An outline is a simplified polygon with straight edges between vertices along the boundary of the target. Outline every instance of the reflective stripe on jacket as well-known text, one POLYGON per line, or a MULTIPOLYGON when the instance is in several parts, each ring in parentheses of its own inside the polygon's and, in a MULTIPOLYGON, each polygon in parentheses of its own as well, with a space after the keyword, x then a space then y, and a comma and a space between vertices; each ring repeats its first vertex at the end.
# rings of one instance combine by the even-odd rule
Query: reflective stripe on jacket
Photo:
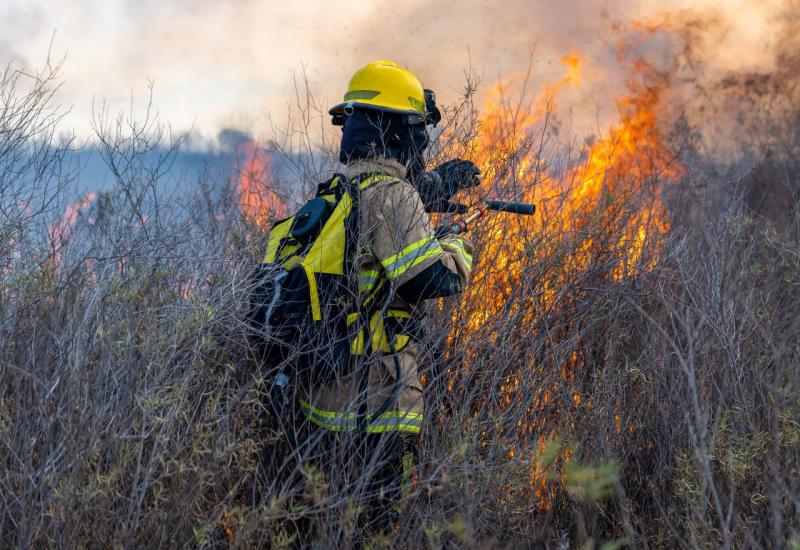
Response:
MULTIPOLYGON (((358 270, 359 304, 374 297, 377 302, 388 288, 397 288, 438 261, 465 283, 472 267, 472 244, 461 238, 436 239, 430 219, 415 188, 405 180, 405 167, 392 159, 376 159, 371 161, 358 161, 348 165, 344 174, 348 179, 367 173, 385 174, 391 178, 374 183, 362 191, 359 202, 359 244, 354 260, 358 270)), ((418 433, 423 420, 422 388, 419 380, 421 355, 420 349, 407 334, 395 334, 395 347, 400 365, 400 387, 394 407, 368 423, 367 431, 372 433, 393 431, 418 433)), ((338 431, 355 429, 358 421, 357 414, 363 404, 364 395, 357 395, 363 369, 357 367, 354 372, 323 386, 309 388, 300 403, 301 409, 310 422, 326 429, 338 431)), ((383 319, 369 319, 370 339, 365 339, 362 330, 351 347, 351 353, 358 357, 368 341, 373 351, 383 355, 377 360, 364 359, 371 362, 367 387, 367 411, 375 411, 391 393, 395 385, 396 365, 389 353, 383 319)), ((395 295, 389 304, 368 304, 376 309, 398 317, 410 317, 413 307, 395 295)))

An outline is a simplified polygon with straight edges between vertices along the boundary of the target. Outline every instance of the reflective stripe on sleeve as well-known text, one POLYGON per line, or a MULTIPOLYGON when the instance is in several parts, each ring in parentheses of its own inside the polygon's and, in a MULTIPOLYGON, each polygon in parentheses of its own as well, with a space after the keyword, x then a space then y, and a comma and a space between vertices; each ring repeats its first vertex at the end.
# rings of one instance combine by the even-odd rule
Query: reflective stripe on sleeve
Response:
POLYGON ((445 245, 455 249, 464 262, 466 264, 467 268, 471 270, 473 263, 473 257, 466 250, 463 243, 460 239, 448 239, 446 238, 441 240, 441 243, 445 245))
POLYGON ((425 238, 410 245, 397 254, 394 255, 381 262, 386 272, 389 279, 395 279, 401 276, 409 270, 418 265, 427 259, 444 253, 437 239, 433 236, 425 238))
POLYGON ((376 270, 366 270, 360 272, 358 281, 359 283, 359 291, 363 293, 369 292, 373 287, 379 276, 379 272, 376 270))
MULTIPOLYGON (((369 423, 366 428, 367 433, 380 433, 394 431, 413 433, 420 433, 423 418, 423 414, 406 411, 391 411, 382 414, 375 419, 369 414, 367 416, 369 423)), ((346 413, 318 409, 306 401, 299 399, 300 404, 304 414, 308 419, 317 425, 332 431, 351 431, 357 428, 358 418, 354 412, 346 413)))

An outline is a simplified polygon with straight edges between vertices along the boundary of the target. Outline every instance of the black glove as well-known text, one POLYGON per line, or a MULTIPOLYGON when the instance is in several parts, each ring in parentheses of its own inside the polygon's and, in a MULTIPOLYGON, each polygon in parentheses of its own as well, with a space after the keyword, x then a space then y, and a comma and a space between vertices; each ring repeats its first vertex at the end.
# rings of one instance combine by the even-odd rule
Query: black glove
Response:
POLYGON ((463 213, 467 208, 457 204, 448 203, 451 197, 459 191, 480 185, 479 175, 480 171, 473 162, 460 159, 453 159, 440 165, 430 172, 426 172, 417 179, 417 188, 427 211, 432 212, 440 212, 463 213))

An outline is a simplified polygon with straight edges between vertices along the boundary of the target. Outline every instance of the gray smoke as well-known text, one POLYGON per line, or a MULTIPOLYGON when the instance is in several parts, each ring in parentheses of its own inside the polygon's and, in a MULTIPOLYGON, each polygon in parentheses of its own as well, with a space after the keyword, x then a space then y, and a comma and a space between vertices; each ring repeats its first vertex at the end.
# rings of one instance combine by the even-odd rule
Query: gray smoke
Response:
POLYGON ((705 94, 736 95, 726 91, 750 81, 749 88, 775 90, 775 74, 789 74, 796 55, 797 0, 733 0, 720 7, 718 0, 674 0, 668 6, 655 0, 488 1, 482 0, 411 1, 391 4, 374 0, 352 5, 326 1, 294 3, 255 1, 219 2, 208 0, 130 0, 51 2, 44 0, 6 0, 0 12, 0 62, 13 61, 34 67, 43 62, 55 29, 54 54, 67 53, 61 101, 75 112, 69 122, 82 130, 88 128, 92 104, 106 100, 111 108, 124 108, 146 96, 147 78, 155 80, 155 101, 164 119, 183 129, 193 126, 210 138, 227 126, 243 127, 259 135, 267 126, 268 117, 280 125, 294 100, 294 76, 305 74, 321 108, 339 101, 352 71, 374 59, 391 58, 412 70, 446 102, 456 101, 462 91, 465 69, 482 76, 481 95, 496 81, 531 67, 531 89, 559 80, 565 69, 558 60, 576 50, 582 57, 582 86, 565 91, 558 104, 575 118, 579 132, 598 132, 617 118, 614 98, 625 93, 630 71, 617 55, 620 38, 629 45, 631 55, 645 59, 655 72, 670 76, 675 100, 698 112, 712 107, 694 105, 705 94), (670 21, 669 32, 631 32, 632 22, 652 23, 670 21))

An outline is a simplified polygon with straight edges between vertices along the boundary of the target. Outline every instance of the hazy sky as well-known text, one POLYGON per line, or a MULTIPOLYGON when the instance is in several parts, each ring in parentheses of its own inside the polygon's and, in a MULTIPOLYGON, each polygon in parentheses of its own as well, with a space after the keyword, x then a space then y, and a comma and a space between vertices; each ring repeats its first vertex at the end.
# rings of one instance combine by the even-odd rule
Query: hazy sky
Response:
MULTIPOLYGON (((425 84, 435 88, 443 100, 452 99, 463 84, 463 70, 472 65, 486 84, 512 72, 523 70, 532 58, 535 82, 553 81, 563 71, 557 60, 574 50, 584 53, 586 84, 572 100, 587 109, 609 112, 615 108, 610 98, 624 85, 614 61, 614 24, 663 14, 667 3, 654 0, 597 0, 439 1, 407 0, 403 2, 364 0, 357 2, 328 1, 178 0, 3 0, 0 9, 0 62, 35 67, 43 65, 51 42, 54 57, 66 56, 60 101, 74 110, 66 124, 87 134, 93 103, 107 102, 114 110, 129 105, 131 94, 138 103, 146 97, 148 79, 155 80, 155 102, 163 119, 183 130, 190 126, 209 137, 225 126, 237 126, 259 131, 269 115, 280 121, 292 99, 292 76, 305 70, 322 105, 337 102, 352 71, 375 58, 391 58, 417 72, 425 84)), ((720 67, 735 68, 768 64, 772 24, 789 0, 672 0, 667 6, 676 14, 685 9, 705 11, 725 19, 725 29, 708 48, 720 67)), ((666 43, 647 47, 670 49, 666 43)))

